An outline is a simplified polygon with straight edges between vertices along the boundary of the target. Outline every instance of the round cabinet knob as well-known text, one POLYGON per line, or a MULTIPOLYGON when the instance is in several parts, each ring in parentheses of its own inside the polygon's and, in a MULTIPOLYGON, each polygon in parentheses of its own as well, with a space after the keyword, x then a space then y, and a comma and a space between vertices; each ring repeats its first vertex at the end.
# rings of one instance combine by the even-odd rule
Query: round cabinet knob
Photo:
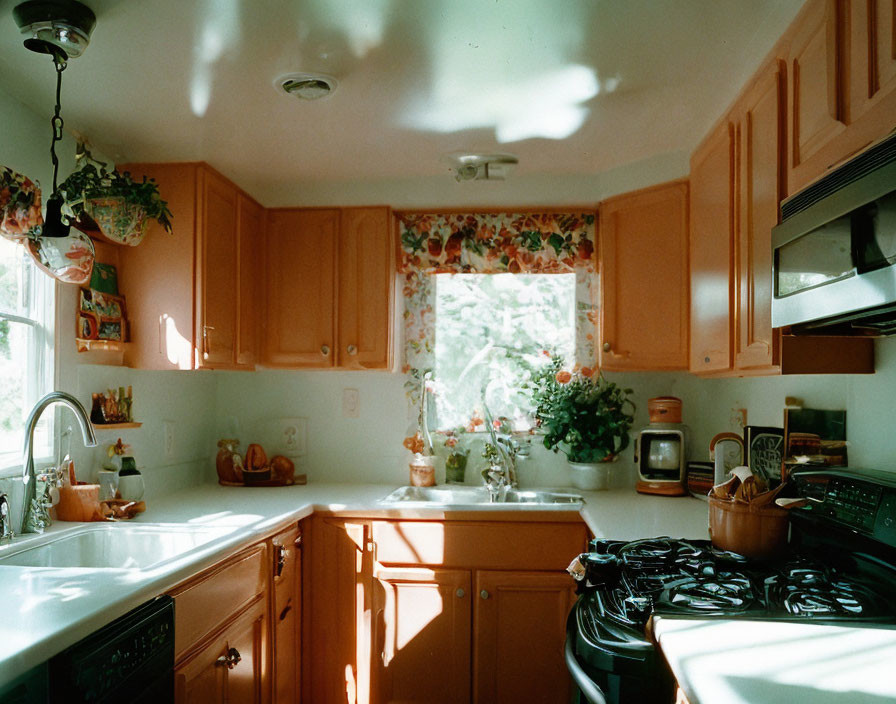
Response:
POLYGON ((608 342, 604 342, 602 346, 603 351, 608 353, 611 349, 611 344, 608 342))
POLYGON ((322 345, 320 349, 321 353, 324 357, 328 356, 330 352, 330 349, 328 345, 324 344, 325 345, 322 345))
POLYGON ((711 358, 707 356, 707 357, 704 358, 704 363, 709 364, 711 360, 711 358))
POLYGON ((239 652, 236 648, 230 648, 225 655, 220 656, 216 661, 216 666, 225 666, 229 669, 233 669, 241 660, 241 656, 239 652))
POLYGON ((357 346, 352 344, 351 344, 347 346, 347 353, 352 356, 357 354, 358 350, 357 346))
POLYGON ((482 590, 480 593, 481 598, 483 599, 487 599, 491 596, 487 590, 482 590))
POLYGON ((458 588, 456 591, 456 596, 459 598, 463 598, 465 595, 465 590, 462 588, 458 588))

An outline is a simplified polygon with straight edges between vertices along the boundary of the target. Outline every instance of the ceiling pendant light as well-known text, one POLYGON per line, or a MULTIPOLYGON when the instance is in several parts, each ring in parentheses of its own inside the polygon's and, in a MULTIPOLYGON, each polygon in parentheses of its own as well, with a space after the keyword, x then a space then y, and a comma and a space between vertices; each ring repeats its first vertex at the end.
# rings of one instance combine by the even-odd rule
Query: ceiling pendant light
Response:
POLYGON ((67 59, 78 58, 88 46, 91 34, 96 23, 96 17, 90 8, 75 0, 29 0, 16 6, 13 10, 13 16, 22 33, 28 36, 23 42, 27 48, 35 52, 51 54, 61 50, 67 59))
POLYGON ((64 122, 61 116, 61 99, 62 75, 70 58, 80 57, 87 45, 96 20, 92 10, 74 0, 30 0, 15 7, 13 13, 19 27, 29 36, 24 43, 26 48, 37 53, 51 55, 56 72, 56 85, 54 114, 51 119, 52 135, 50 151, 53 168, 52 191, 46 202, 46 212, 43 226, 39 235, 30 239, 26 247, 41 268, 63 282, 85 284, 89 281, 95 256, 95 248, 90 238, 76 230, 73 234, 69 223, 62 213, 63 199, 58 189, 58 172, 59 164, 56 147, 63 137, 64 122))

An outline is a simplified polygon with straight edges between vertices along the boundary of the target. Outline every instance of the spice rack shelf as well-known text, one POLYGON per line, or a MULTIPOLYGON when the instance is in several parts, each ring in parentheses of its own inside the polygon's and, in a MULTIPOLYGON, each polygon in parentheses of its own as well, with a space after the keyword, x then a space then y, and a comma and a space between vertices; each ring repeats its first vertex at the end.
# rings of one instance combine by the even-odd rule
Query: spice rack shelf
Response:
POLYGON ((144 424, 141 422, 127 422, 125 423, 97 424, 93 424, 94 430, 115 430, 139 428, 144 424))

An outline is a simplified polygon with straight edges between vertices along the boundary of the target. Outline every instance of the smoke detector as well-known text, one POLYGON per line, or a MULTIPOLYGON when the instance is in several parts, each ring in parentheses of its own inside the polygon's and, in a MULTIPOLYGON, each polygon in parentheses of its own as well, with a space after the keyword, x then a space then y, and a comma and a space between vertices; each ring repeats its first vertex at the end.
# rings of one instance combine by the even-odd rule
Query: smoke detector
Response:
POLYGON ((320 74, 297 73, 279 77, 274 85, 287 94, 305 100, 316 100, 330 95, 335 89, 337 84, 334 78, 320 74))
POLYGON ((476 180, 483 181, 503 181, 510 172, 511 168, 518 163, 518 158, 512 154, 502 153, 487 154, 483 153, 456 152, 445 156, 447 160, 452 164, 451 168, 455 174, 455 179, 459 182, 476 180))
POLYGON ((88 46, 91 34, 96 24, 96 16, 90 8, 75 0, 29 0, 18 5, 13 9, 14 20, 23 34, 28 35, 24 42, 25 47, 35 52, 56 55, 61 51, 65 59, 72 59, 81 56, 88 46))

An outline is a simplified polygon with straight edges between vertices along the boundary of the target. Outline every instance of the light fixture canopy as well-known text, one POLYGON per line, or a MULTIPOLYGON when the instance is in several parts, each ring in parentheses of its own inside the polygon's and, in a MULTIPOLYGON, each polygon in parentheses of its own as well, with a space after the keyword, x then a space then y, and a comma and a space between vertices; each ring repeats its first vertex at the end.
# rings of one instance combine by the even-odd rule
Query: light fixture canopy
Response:
POLYGON ((478 180, 495 181, 503 181, 509 173, 511 168, 518 163, 518 159, 515 155, 507 153, 491 153, 456 152, 445 155, 445 159, 449 162, 458 182, 478 180))
POLYGON ((22 33, 27 36, 23 44, 29 49, 39 53, 54 54, 61 51, 65 59, 77 58, 82 55, 89 43, 91 34, 96 24, 96 16, 90 8, 76 0, 28 0, 13 8, 13 16, 22 33))
POLYGON ((286 94, 305 100, 316 100, 330 95, 335 90, 337 83, 334 78, 322 74, 300 73, 295 73, 282 76, 276 80, 275 85, 286 94))

